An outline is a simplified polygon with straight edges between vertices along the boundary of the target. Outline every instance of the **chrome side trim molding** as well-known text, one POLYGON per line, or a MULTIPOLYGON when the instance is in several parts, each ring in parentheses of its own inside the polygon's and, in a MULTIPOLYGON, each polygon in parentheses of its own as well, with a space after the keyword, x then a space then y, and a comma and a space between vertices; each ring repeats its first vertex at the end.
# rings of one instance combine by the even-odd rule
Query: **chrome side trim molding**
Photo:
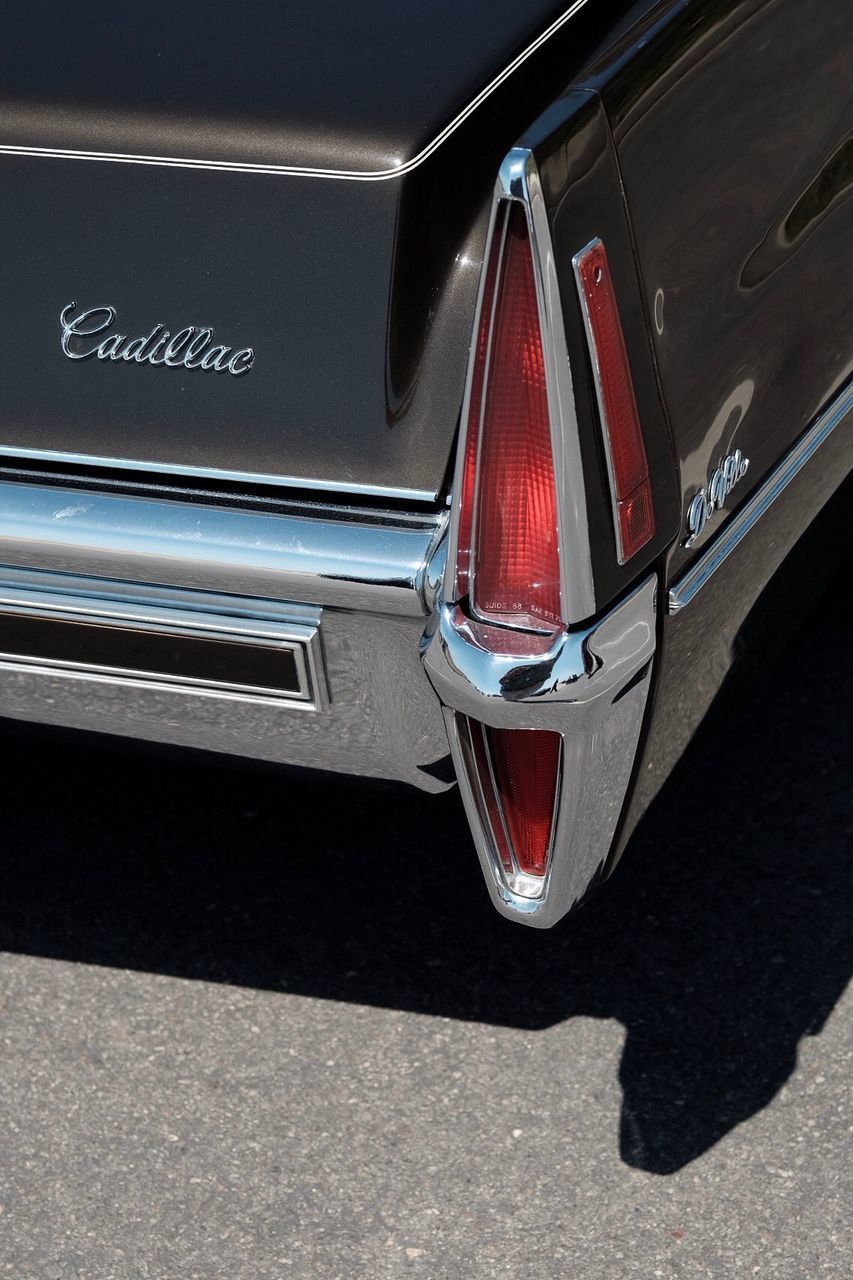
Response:
POLYGON ((656 577, 652 576, 606 615, 587 627, 557 633, 546 653, 501 654, 481 644, 480 625, 464 616, 457 605, 444 603, 436 610, 424 636, 423 657, 425 671, 443 706, 457 776, 486 882, 495 906, 505 916, 536 927, 550 928, 581 899, 608 856, 628 789, 644 717, 656 644, 656 577), (536 897, 523 895, 504 872, 477 794, 465 748, 463 716, 495 728, 549 729, 562 737, 562 780, 554 826, 553 851, 543 891, 536 897))
POLYGON ((151 473, 155 475, 201 479, 215 483, 236 483, 342 494, 425 503, 433 503, 438 499, 435 491, 356 483, 344 481, 201 467, 177 463, 166 463, 60 451, 12 446, 0 443, 0 458, 18 459, 76 466, 82 468, 93 467, 151 473))
POLYGON ((766 511, 808 462, 833 431, 848 415, 853 414, 853 383, 849 383, 778 464, 748 501, 720 531, 706 549, 669 590, 667 601, 668 614, 673 614, 686 607, 732 552, 736 549, 766 511))
POLYGON ((366 519, 280 515, 155 499, 137 498, 10 482, 0 484, 0 564, 133 582, 158 584, 309 604, 325 604, 374 613, 420 617, 426 614, 424 568, 447 514, 371 523, 366 519))
POLYGON ((246 162, 234 162, 120 153, 0 144, 0 154, 56 159, 82 160, 243 173, 297 176, 356 181, 381 181, 403 176, 423 163, 525 62, 584 7, 588 0, 575 1, 543 32, 524 49, 497 75, 411 160, 385 169, 375 170, 342 170, 283 165, 268 165, 246 162))

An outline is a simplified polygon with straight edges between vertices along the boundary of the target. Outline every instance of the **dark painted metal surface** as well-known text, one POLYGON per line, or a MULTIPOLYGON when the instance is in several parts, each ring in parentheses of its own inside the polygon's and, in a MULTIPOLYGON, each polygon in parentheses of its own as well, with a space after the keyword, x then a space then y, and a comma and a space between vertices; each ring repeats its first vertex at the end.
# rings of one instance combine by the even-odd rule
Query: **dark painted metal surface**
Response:
POLYGON ((806 8, 796 0, 744 0, 734 4, 679 5, 613 77, 600 76, 611 117, 648 301, 648 318, 680 463, 684 509, 723 457, 737 447, 751 460, 748 474, 689 551, 675 544, 668 573, 674 578, 702 549, 853 372, 853 143, 853 11, 836 0, 815 0, 806 8))
POLYGON ((320 5, 311 0, 246 0, 236 9, 199 0, 154 0, 141 7, 6 0, 0 14, 0 142, 367 171, 392 167, 414 157, 496 74, 570 6, 570 0, 499 0, 461 5, 452 0, 435 0, 424 6, 401 4, 396 0, 326 0, 320 5))
MULTIPOLYGON (((682 514, 724 455, 739 447, 750 460, 750 470, 689 550, 681 533, 667 558, 669 584, 703 551, 853 373, 853 166, 851 162, 853 23, 848 7, 821 0, 805 9, 794 0, 745 0, 721 5, 665 4, 653 13, 644 34, 610 55, 586 82, 601 90, 611 118, 647 301, 647 316, 680 468, 682 514)), ((751 620, 785 571, 785 611, 793 616, 810 601, 809 582, 850 549, 847 521, 832 511, 832 536, 816 544, 817 564, 790 554, 853 467, 853 426, 846 420, 684 611, 664 621, 660 643, 654 708, 620 845, 673 767, 752 632, 751 620)))
MULTIPOLYGON (((635 5, 606 13, 593 0, 506 81, 429 159, 404 178, 369 182, 0 155, 0 234, 7 248, 4 285, 16 304, 0 317, 0 445, 151 462, 437 493, 444 488, 457 424, 490 194, 500 159, 635 5), (81 306, 114 305, 129 333, 145 333, 152 326, 213 325, 223 341, 256 349, 254 368, 244 378, 224 380, 185 370, 69 362, 59 349, 59 312, 72 299, 81 306)), ((363 170, 413 156, 568 4, 433 5, 423 14, 376 0, 356 18, 351 5, 243 6, 238 23, 192 0, 178 11, 155 5, 141 13, 12 4, 0 16, 0 144, 64 147, 267 163, 336 163, 363 170)))
POLYGON ((534 150, 540 170, 544 198, 548 206, 585 471, 587 504, 597 601, 602 608, 637 579, 643 571, 659 557, 678 532, 679 500, 673 451, 659 395, 645 320, 645 307, 635 263, 616 159, 600 97, 586 91, 573 91, 558 100, 520 141, 534 150), (655 537, 625 566, 618 563, 602 432, 600 428, 589 353, 572 266, 574 256, 596 237, 603 239, 610 261, 652 480, 656 525, 655 537))
MULTIPOLYGON (((659 641, 654 701, 649 718, 647 737, 636 765, 635 782, 614 853, 618 856, 639 819, 675 766, 738 659, 746 655, 759 669, 775 643, 811 607, 827 579, 850 557, 849 506, 853 494, 848 477, 853 467, 853 418, 839 427, 721 569, 710 580, 687 608, 667 619, 659 641)), ((783 700, 800 698, 804 672, 793 666, 780 683, 777 696, 783 700)), ((816 628, 811 634, 811 662, 816 668, 821 662, 822 635, 816 628)), ((806 773, 820 768, 820 760, 804 757, 799 764, 806 773)), ((685 832, 685 856, 690 856, 689 839, 685 832)))
MULTIPOLYGON (((385 345, 398 184, 344 183, 0 156, 4 195, 0 213, 0 239, 15 248, 4 273, 6 292, 16 300, 0 314, 2 444, 199 467, 434 490, 443 478, 445 459, 429 454, 418 431, 389 432, 385 412, 385 345), (143 335, 158 321, 174 333, 185 325, 210 325, 222 341, 255 349, 253 369, 238 378, 196 370, 68 359, 61 349, 60 311, 74 299, 82 309, 108 304, 118 311, 118 332, 143 335)), ((453 393, 436 416, 447 421, 445 450, 456 421, 453 393)), ((455 365, 464 367, 464 337, 455 365)))

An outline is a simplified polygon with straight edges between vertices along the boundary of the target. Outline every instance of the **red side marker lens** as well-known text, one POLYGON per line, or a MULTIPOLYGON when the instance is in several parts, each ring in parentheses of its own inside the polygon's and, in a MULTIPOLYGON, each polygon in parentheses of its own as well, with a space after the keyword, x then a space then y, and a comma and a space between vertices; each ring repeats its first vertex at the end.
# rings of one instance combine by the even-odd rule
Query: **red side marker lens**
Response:
POLYGON ((541 877, 546 874, 558 784, 561 739, 559 734, 547 730, 505 729, 486 728, 486 732, 497 791, 513 855, 520 871, 529 875, 541 877))
POLYGON ((575 270, 586 321, 597 385, 600 412, 610 466, 610 477, 615 511, 616 537, 620 563, 626 562, 654 536, 655 524, 649 471, 621 323, 605 248, 601 240, 596 240, 575 259, 575 270))

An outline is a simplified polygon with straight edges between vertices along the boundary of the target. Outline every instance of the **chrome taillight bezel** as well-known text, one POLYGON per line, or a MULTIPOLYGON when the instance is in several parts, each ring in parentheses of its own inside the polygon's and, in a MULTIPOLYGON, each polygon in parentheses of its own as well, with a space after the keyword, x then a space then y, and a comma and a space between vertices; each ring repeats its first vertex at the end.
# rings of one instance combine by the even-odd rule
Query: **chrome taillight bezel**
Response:
POLYGON ((657 579, 652 573, 609 612, 596 618, 602 603, 596 598, 583 460, 555 256, 545 200, 533 152, 517 147, 505 157, 494 190, 469 356, 442 582, 422 647, 425 670, 443 706, 451 753, 478 855, 494 903, 502 914, 538 927, 551 927, 582 897, 609 854, 630 781, 647 704, 656 639, 657 579), (522 204, 529 235, 544 367, 557 508, 562 625, 548 633, 479 619, 472 614, 468 593, 457 589, 461 500, 469 431, 477 429, 479 449, 486 396, 481 396, 479 420, 470 423, 478 340, 491 258, 506 221, 501 214, 510 201, 522 204), (548 858, 543 876, 523 877, 517 865, 505 865, 497 846, 470 744, 471 723, 495 729, 552 729, 561 739, 548 858))

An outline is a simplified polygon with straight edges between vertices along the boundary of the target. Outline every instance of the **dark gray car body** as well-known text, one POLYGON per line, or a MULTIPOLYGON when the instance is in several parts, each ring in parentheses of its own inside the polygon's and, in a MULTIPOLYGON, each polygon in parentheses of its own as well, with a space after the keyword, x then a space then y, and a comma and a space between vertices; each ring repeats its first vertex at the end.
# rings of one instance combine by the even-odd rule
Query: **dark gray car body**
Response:
MULTIPOLYGON (((397 540, 383 570, 315 557, 301 587, 293 533, 280 526, 272 542, 286 561, 284 599, 341 610, 323 622, 331 699, 346 685, 343 748, 337 753, 296 726, 283 749, 247 724, 225 741, 197 724, 170 729, 168 741, 417 783, 433 790, 447 783, 442 722, 417 661, 416 635, 433 605, 495 176, 510 148, 526 149, 541 177, 574 389, 594 591, 584 626, 620 604, 648 573, 657 576, 656 656, 639 746, 608 864, 677 759, 727 673, 746 620, 777 569, 853 467, 848 396, 853 359, 853 87, 853 18, 836 0, 757 0, 482 4, 414 9, 377 0, 366 6, 250 3, 235 15, 192 0, 177 10, 5 6, 0 21, 0 232, 7 252, 0 326, 0 455, 10 516, 0 535, 7 566, 193 590, 241 591, 236 553, 225 578, 186 568, 167 579, 127 533, 142 508, 97 506, 112 500, 182 503, 182 547, 196 512, 202 544, 237 546, 237 512, 324 521, 323 529, 389 529, 397 540), (656 515, 656 535, 630 564, 617 563, 605 460, 572 258, 596 236, 607 243, 649 463, 656 515), (67 359, 60 346, 60 312, 73 301, 79 308, 114 307, 116 332, 144 335, 152 326, 210 326, 224 343, 254 351, 249 376, 67 359), (687 509, 721 459, 738 449, 750 462, 742 484, 687 547, 687 509), (384 707, 380 673, 352 669, 348 654, 372 650, 383 628, 393 639, 395 694, 384 707), (63 537, 54 536, 45 497, 31 543, 22 538, 28 492, 71 492, 63 537), (351 612, 380 584, 383 623, 355 635, 351 612), (109 560, 99 562, 96 528, 108 529, 109 560)), ((93 728, 92 715, 10 689, 0 714, 93 728)), ((154 712, 109 729, 157 739, 154 712)))

